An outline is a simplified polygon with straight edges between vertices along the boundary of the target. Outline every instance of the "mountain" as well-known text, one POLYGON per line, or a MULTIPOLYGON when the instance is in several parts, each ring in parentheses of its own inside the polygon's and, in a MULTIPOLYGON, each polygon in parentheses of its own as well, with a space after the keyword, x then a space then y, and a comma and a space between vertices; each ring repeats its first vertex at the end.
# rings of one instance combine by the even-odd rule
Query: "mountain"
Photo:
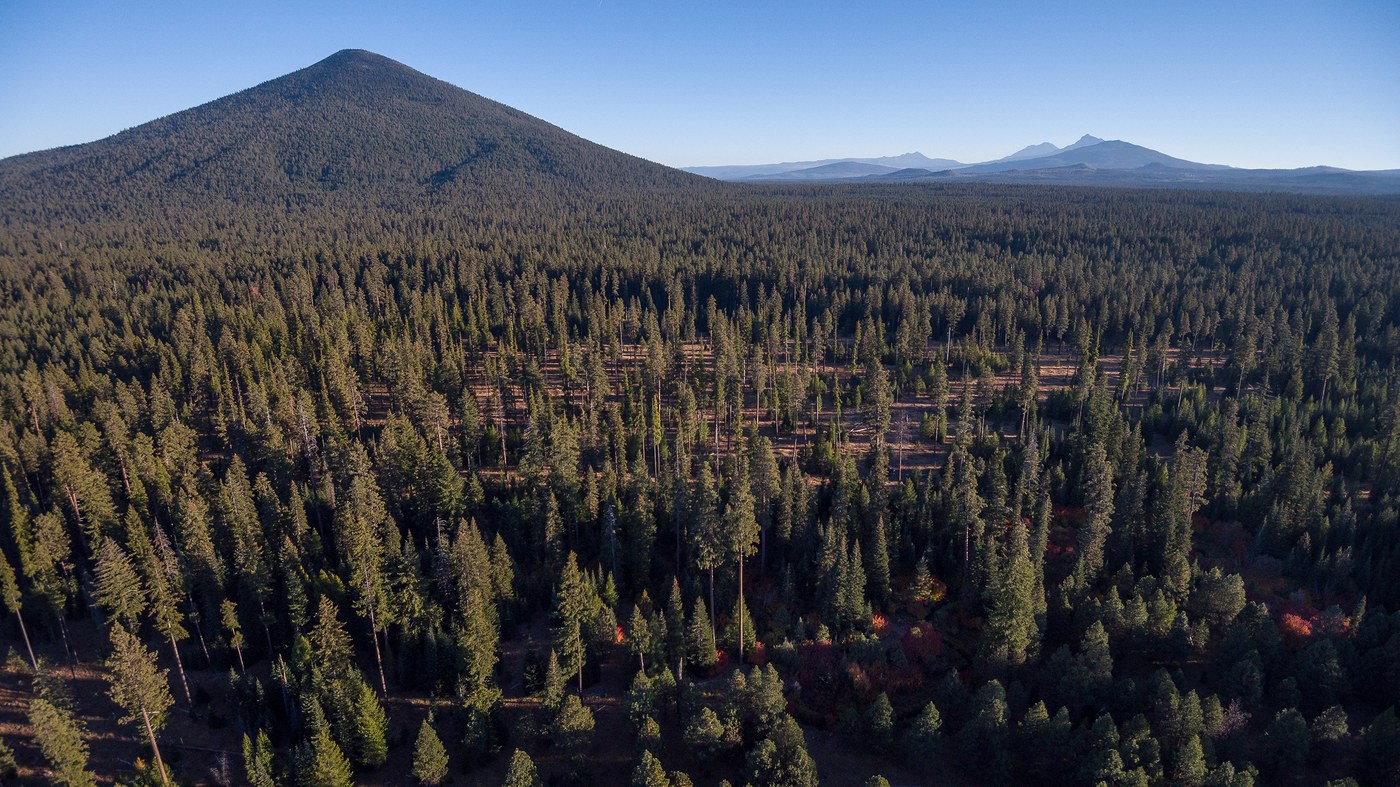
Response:
POLYGON ((1094 145, 1104 142, 1104 140, 1085 133, 1080 139, 1066 147, 1061 149, 1060 152, 1064 152, 1094 145))
POLYGON ((1150 165, 1187 169, 1206 169, 1212 166, 1175 158, 1151 149, 1119 140, 1092 142, 1095 138, 1086 136, 1075 144, 1049 155, 1023 159, 1008 159, 965 167, 960 170, 963 174, 1054 168, 1082 165, 1100 169, 1134 169, 1150 165))
MULTIPOLYGON (((917 151, 893 156, 862 158, 855 157, 804 161, 796 161, 773 164, 704 166, 684 167, 684 171, 719 180, 760 180, 804 170, 812 170, 836 164, 861 164, 885 167, 892 171, 907 168, 916 168, 936 170, 962 166, 960 162, 949 159, 930 158, 917 151)), ((770 179, 786 180, 801 179, 830 179, 835 176, 829 174, 824 176, 775 177, 770 179)), ((851 169, 852 174, 838 177, 848 177, 871 174, 871 171, 857 172, 851 169)))
POLYGON ((997 161, 952 168, 906 168, 886 173, 875 173, 858 178, 861 182, 916 183, 972 182, 1148 188, 1203 189, 1329 194, 1379 195, 1400 194, 1400 170, 1358 172, 1329 167, 1314 167, 1289 170, 1267 169, 1243 169, 1188 161, 1121 140, 1105 141, 1087 134, 1069 146, 1059 148, 1048 142, 1030 146, 997 161))
POLYGON ((900 168, 856 161, 839 161, 828 164, 771 174, 749 176, 744 180, 790 181, 810 180, 815 181, 843 179, 887 174, 898 171, 900 168))
POLYGON ((1060 147, 1048 142, 1028 146, 1010 155, 997 160, 1000 161, 1011 161, 1038 158, 1055 154, 1061 151, 1060 147))
POLYGON ((516 201, 537 194, 626 192, 655 187, 694 188, 706 183, 700 178, 594 144, 537 118, 423 74, 390 59, 363 50, 344 50, 308 67, 235 94, 136 127, 96 142, 0 159, 0 213, 13 216, 99 210, 110 217, 155 204, 165 211, 181 207, 204 210, 215 204, 284 206, 345 202, 386 205, 494 194, 516 201))
POLYGON ((1086 134, 1077 141, 1063 148, 1048 142, 1028 146, 1010 155, 995 161, 1000 162, 1017 161, 1042 158, 1088 146, 1097 145, 1105 140, 1086 134))

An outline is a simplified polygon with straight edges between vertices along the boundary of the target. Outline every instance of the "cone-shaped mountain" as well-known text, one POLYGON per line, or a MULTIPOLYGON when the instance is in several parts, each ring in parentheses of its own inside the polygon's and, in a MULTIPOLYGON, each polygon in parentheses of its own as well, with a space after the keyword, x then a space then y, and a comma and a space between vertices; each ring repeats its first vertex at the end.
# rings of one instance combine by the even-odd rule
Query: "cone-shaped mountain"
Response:
POLYGON ((416 198, 445 199, 538 191, 591 195, 700 184, 700 178, 594 144, 537 118, 423 74, 393 60, 363 50, 344 50, 304 69, 220 99, 127 130, 92 143, 27 154, 0 161, 0 204, 11 205, 6 213, 103 206, 119 214, 130 200, 191 207, 208 201, 277 206, 350 200, 387 206, 416 198))

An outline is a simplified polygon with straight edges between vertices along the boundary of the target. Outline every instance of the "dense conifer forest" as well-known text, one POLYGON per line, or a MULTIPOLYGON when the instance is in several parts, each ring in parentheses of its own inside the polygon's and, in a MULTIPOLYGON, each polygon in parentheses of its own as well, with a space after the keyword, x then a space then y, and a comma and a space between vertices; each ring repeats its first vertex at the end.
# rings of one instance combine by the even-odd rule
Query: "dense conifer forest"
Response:
POLYGON ((1017 186, 737 186, 712 183, 616 154, 373 56, 354 54, 91 146, 0 161, 0 783, 687 785, 1400 783, 1400 201, 1017 186), (422 106, 469 114, 481 124, 464 143, 422 106), (321 142, 293 159, 309 111, 321 142))

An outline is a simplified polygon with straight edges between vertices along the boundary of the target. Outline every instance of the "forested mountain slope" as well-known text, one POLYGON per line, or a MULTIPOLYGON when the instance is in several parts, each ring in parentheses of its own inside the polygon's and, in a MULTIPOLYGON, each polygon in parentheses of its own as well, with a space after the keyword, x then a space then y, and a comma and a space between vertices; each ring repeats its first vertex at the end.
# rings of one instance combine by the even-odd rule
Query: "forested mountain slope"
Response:
POLYGON ((178 222, 183 218, 205 218, 241 208, 302 210, 330 206, 341 212, 396 210, 407 204, 459 202, 463 208, 486 200, 502 204, 548 195, 615 194, 658 187, 699 187, 704 180, 593 144, 529 115, 427 76, 387 58, 360 50, 344 50, 311 66, 244 91, 138 126, 97 142, 18 156, 0 161, 0 207, 6 219, 51 227, 54 221, 116 220, 178 222))

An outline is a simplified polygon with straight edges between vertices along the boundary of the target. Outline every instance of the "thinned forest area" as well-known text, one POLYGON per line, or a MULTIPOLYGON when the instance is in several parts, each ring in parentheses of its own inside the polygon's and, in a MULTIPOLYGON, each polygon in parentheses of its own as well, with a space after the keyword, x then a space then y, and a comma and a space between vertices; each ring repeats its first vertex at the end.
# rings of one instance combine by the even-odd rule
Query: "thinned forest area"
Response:
POLYGON ((332 194, 265 204, 121 203, 54 215, 17 198, 0 235, 0 782, 150 784, 810 785, 923 784, 1400 784, 1400 204, 1397 200, 987 185, 744 187, 713 184, 558 197, 344 208, 332 194))

